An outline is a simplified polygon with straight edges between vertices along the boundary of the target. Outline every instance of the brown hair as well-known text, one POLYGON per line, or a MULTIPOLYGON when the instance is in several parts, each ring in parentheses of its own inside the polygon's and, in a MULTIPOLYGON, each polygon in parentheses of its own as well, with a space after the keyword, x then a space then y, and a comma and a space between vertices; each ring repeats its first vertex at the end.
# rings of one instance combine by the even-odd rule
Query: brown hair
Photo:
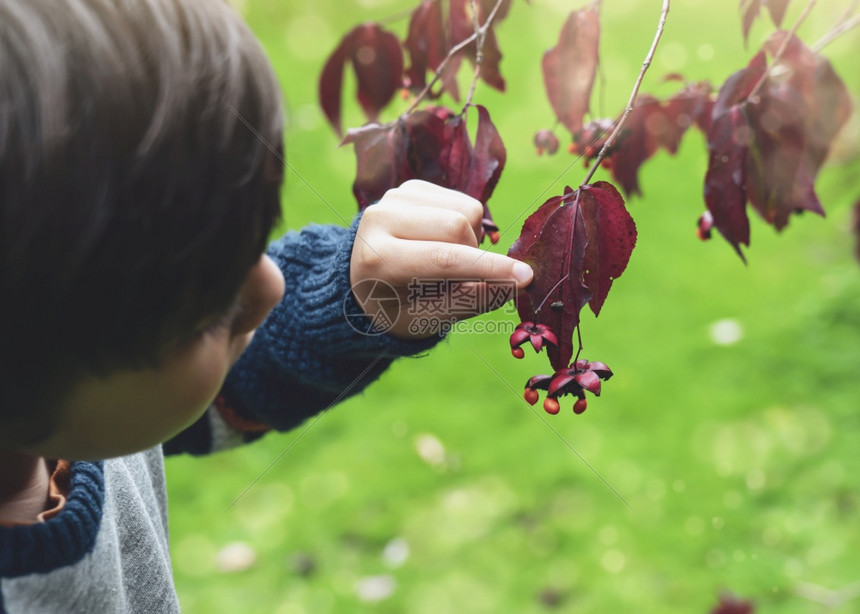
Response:
POLYGON ((250 266, 257 260, 280 213, 282 117, 280 91, 268 61, 254 36, 225 0, 0 0, 0 429, 12 434, 27 425, 39 425, 82 373, 104 374, 119 368, 155 366, 170 347, 193 335, 202 322, 228 308, 250 266))

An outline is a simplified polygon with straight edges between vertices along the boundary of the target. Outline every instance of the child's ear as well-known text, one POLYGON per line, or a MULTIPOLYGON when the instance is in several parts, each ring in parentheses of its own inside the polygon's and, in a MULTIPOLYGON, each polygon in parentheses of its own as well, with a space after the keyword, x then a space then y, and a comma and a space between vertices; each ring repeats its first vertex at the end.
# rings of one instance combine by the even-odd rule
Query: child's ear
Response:
POLYGON ((231 325, 231 334, 236 335, 245 334, 254 330, 264 321, 268 314, 281 300, 285 291, 285 282, 282 272, 269 256, 263 255, 260 259, 249 271, 240 289, 237 300, 240 308, 231 325))

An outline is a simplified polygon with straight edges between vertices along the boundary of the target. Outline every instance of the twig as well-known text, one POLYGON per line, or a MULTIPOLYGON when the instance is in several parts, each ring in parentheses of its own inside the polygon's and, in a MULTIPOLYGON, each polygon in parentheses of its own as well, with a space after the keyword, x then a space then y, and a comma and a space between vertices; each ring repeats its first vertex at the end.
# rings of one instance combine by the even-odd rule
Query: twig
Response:
MULTIPOLYGON (((450 49, 446 56, 437 68, 432 79, 416 97, 405 113, 408 114, 415 110, 415 109, 427 95, 433 86, 438 82, 449 62, 455 55, 477 40, 479 36, 483 37, 491 25, 503 1, 504 0, 498 0, 484 23, 471 35, 450 49)), ((482 53, 482 49, 478 49, 478 54, 482 53)))
POLYGON ((476 35, 476 55, 473 78, 470 87, 464 106, 464 108, 468 107, 473 99, 477 84, 480 76, 481 68, 483 61, 483 50, 486 31, 482 32, 480 26, 477 8, 475 0, 469 0, 472 13, 474 31, 476 35))
POLYGON ((578 342, 578 350, 574 358, 573 363, 576 363, 579 359, 580 355, 584 348, 581 332, 581 324, 577 324, 576 328, 577 332, 578 342))
POLYGON ((568 278, 570 274, 568 273, 558 282, 550 290, 535 311, 535 314, 538 314, 541 310, 543 306, 555 290, 568 278))
POLYGON ((662 10, 656 33, 650 48, 641 69, 624 112, 621 118, 599 152, 598 155, 581 185, 588 184, 608 152, 614 144, 616 140, 634 107, 638 93, 646 72, 652 61, 658 44, 661 38, 665 25, 670 6, 670 0, 663 0, 662 10))
MULTIPOLYGON (((849 31, 860 24, 860 13, 836 26, 810 48, 815 52, 820 52, 824 47, 843 34, 849 31)), ((853 8, 860 4, 860 1, 853 4, 849 11, 853 13, 853 8)))
POLYGON ((770 64, 764 72, 748 96, 746 101, 754 102, 759 91, 766 81, 773 67, 776 66, 784 53, 789 43, 794 36, 799 27, 803 23, 818 0, 809 0, 807 5, 793 26, 784 37, 783 41, 774 56, 770 64))

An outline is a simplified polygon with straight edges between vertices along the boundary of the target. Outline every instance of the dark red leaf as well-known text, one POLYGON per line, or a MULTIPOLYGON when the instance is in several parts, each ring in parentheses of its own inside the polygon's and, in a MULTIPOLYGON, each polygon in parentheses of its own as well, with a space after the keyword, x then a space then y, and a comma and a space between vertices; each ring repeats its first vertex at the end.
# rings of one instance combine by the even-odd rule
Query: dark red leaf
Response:
POLYGON ((805 154, 805 142, 802 123, 801 109, 776 99, 762 97, 761 103, 748 106, 749 125, 753 135, 745 167, 745 185, 747 198, 764 220, 780 231, 787 225, 790 215, 805 209, 823 216, 824 211, 814 190, 814 173, 805 154))
MULTIPOLYGON (((404 44, 410 56, 411 66, 406 72, 409 87, 415 92, 421 91, 426 85, 426 74, 428 70, 435 71, 445 58, 450 48, 445 30, 441 2, 434 0, 423 0, 420 6, 413 11, 409 26, 408 36, 404 44)), ((452 73, 450 69, 446 69, 442 75, 443 89, 452 78, 452 73)), ((452 87, 457 87, 455 82, 452 87)))
POLYGON ((357 162, 356 178, 353 185, 353 192, 361 210, 380 199, 387 190, 398 185, 409 178, 410 172, 406 164, 407 135, 404 123, 399 121, 387 126, 373 124, 349 131, 342 144, 353 144, 357 162))
POLYGON ((350 59, 357 78, 357 98, 369 120, 374 122, 381 110, 394 96, 401 84, 403 69, 403 56, 399 40, 396 36, 374 23, 368 23, 356 27, 346 35, 326 62, 322 72, 318 89, 320 104, 327 118, 338 134, 343 135, 340 114, 343 71, 346 61, 350 59))
POLYGON ((483 216, 485 231, 491 233, 498 230, 494 222, 487 203, 497 184, 506 161, 506 152, 503 142, 490 118, 489 112, 482 105, 474 105, 478 112, 478 124, 474 147, 470 141, 466 126, 465 118, 458 116, 448 120, 445 126, 445 144, 441 162, 446 172, 446 179, 441 183, 447 187, 461 191, 482 202, 484 206, 483 216))
POLYGON ((598 14, 595 10, 585 9, 578 11, 573 11, 563 25, 557 45, 545 53, 542 60, 544 82, 548 98, 557 118, 572 134, 576 134, 582 127, 584 114, 589 111, 589 103, 598 61, 600 27, 598 14))
POLYGON ((588 241, 584 260, 583 283, 594 294, 589 303, 594 315, 598 315, 614 280, 621 276, 626 268, 636 243, 637 233, 635 223, 625 207, 622 195, 610 184, 603 181, 580 187, 579 204, 585 224, 588 241))
MULTIPOLYGON (((816 171, 823 162, 833 140, 852 114, 851 98, 844 83, 836 73, 827 59, 809 49, 796 37, 792 37, 777 67, 772 71, 776 76, 772 76, 763 90, 763 96, 796 104, 798 98, 802 98, 804 130, 807 147, 816 171)), ((780 32, 773 35, 764 47, 772 56, 784 40, 785 33, 780 32)))
POLYGON ((446 121, 444 125, 444 144, 440 161, 445 171, 444 186, 465 192, 471 171, 473 157, 471 141, 468 132, 465 117, 458 115, 446 121))
POLYGON ((499 134, 486 108, 480 105, 475 105, 478 112, 478 123, 473 154, 473 163, 468 185, 464 191, 481 202, 486 203, 491 196, 499 180, 506 162, 506 150, 499 134))
POLYGON ((396 187, 406 180, 416 178, 461 191, 481 201, 484 206, 483 227, 493 242, 498 241, 498 231, 487 204, 498 182, 506 160, 506 150, 484 106, 476 105, 478 120, 475 142, 473 147, 467 128, 466 117, 441 107, 431 107, 405 116, 386 126, 372 124, 356 130, 350 130, 342 144, 354 144, 357 161, 356 179, 353 188, 360 210, 378 200, 389 189, 396 187))
POLYGON ((409 170, 409 178, 415 178, 434 183, 446 187, 450 187, 447 178, 447 170, 444 160, 444 152, 447 141, 446 121, 444 113, 437 109, 427 109, 410 114, 401 120, 405 127, 407 138, 406 158, 405 163, 409 170))
POLYGON ((731 75, 722 86, 712 111, 711 125, 707 135, 709 154, 709 163, 705 179, 704 196, 707 207, 713 217, 713 224, 733 247, 745 262, 740 246, 749 245, 750 229, 746 208, 745 171, 749 146, 752 136, 748 118, 746 100, 766 70, 766 57, 763 51, 755 55, 746 68, 731 75))
POLYGON ((484 207, 482 223, 485 232, 489 235, 491 241, 494 245, 499 239, 498 228, 494 222, 488 203, 493 193, 505 166, 507 157, 506 150, 499 134, 492 121, 486 108, 480 105, 476 105, 479 117, 473 153, 472 171, 466 193, 481 201, 484 207))
POLYGON ((710 614, 753 614, 755 608, 753 602, 745 600, 728 595, 722 595, 719 600, 718 604, 712 609, 710 614))
POLYGON ((713 106, 713 101, 711 95, 712 89, 710 83, 706 82, 690 83, 681 91, 673 96, 661 106, 666 120, 664 132, 660 136, 660 145, 667 149, 671 154, 676 154, 680 145, 681 140, 688 127, 694 124, 699 126, 706 134, 710 123, 710 119, 713 106))
MULTIPOLYGON (((786 226, 792 214, 807 210, 823 216, 824 211, 814 190, 814 182, 834 138, 850 115, 851 103, 847 90, 826 59, 809 50, 798 38, 792 36, 783 54, 754 99, 747 106, 752 138, 746 164, 746 189, 749 200, 765 220, 779 230, 786 226)), ((772 56, 781 45, 786 34, 779 32, 766 43, 765 48, 772 56)))
POLYGON ((647 94, 639 96, 620 135, 616 146, 610 157, 611 169, 613 175, 627 195, 642 195, 638 180, 638 168, 656 152, 669 126, 669 122, 658 99, 647 94))
POLYGON ((713 217, 714 225, 745 261, 740 245, 749 245, 750 231, 749 221, 746 212, 746 195, 744 185, 744 175, 750 131, 743 105, 734 105, 729 111, 714 118, 707 137, 709 149, 709 163, 705 179, 704 196, 706 204, 713 217))
POLYGON ((732 74, 721 87, 716 101, 712 110, 712 119, 729 112, 732 106, 745 101, 767 68, 766 53, 762 50, 753 57, 747 67, 732 74))
POLYGON ((318 86, 318 95, 321 107, 326 117, 338 135, 342 137, 341 107, 343 72, 344 65, 350 52, 351 41, 348 34, 341 42, 325 63, 318 86))
POLYGON ((399 38, 376 24, 368 23, 354 29, 353 50, 351 58, 357 79, 358 87, 357 97, 369 121, 375 121, 379 113, 395 95, 401 85, 403 69, 403 56, 399 38))
MULTIPOLYGON (((526 254, 533 245, 538 239, 545 224, 550 215, 561 205, 564 200, 564 196, 557 196, 549 199, 525 220, 519 237, 512 245, 509 249, 508 255, 519 260, 524 260, 526 254)), ((533 319, 524 317, 520 319, 525 322, 532 322, 533 319)))
POLYGON ((757 17, 760 11, 761 5, 761 0, 741 0, 740 9, 742 16, 742 28, 744 44, 748 44, 748 38, 752 23, 757 17))
POLYGON ((546 348, 552 365, 557 370, 566 366, 573 354, 572 338, 579 321, 580 311, 591 298, 591 293, 582 282, 583 268, 587 239, 584 220, 574 192, 568 187, 564 197, 551 198, 526 220, 519 238, 508 251, 509 256, 526 262, 532 266, 535 272, 534 280, 517 299, 518 312, 522 320, 546 325, 557 334, 559 343, 557 347, 550 345, 546 348))
POLYGON ((766 0, 765 4, 767 7, 774 25, 778 28, 780 28, 789 2, 789 0, 766 0))

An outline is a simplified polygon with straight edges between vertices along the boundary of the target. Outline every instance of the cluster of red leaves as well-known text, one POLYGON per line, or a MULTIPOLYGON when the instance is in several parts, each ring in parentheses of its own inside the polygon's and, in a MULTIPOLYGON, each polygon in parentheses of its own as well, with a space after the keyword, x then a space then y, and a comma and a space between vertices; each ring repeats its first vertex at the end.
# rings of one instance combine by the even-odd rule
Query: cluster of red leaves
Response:
POLYGON ((380 199, 384 193, 410 179, 420 179, 466 193, 484 204, 483 228, 494 244, 498 239, 498 229, 492 219, 487 203, 500 177, 506 162, 506 150, 486 108, 475 104, 479 116, 474 145, 467 130, 466 114, 456 114, 447 108, 433 107, 406 115, 387 125, 371 124, 349 131, 343 143, 354 145, 357 161, 357 170, 353 191, 361 210, 380 199))
POLYGON ((748 201, 767 223, 780 230, 786 226, 791 214, 811 211, 823 216, 824 211, 814 189, 814 182, 836 135, 851 113, 851 102, 846 87, 826 59, 810 50, 795 35, 785 41, 786 33, 776 32, 746 67, 730 77, 721 88, 712 112, 710 128, 708 132, 709 164, 705 180, 705 200, 715 226, 743 258, 740 245, 749 245, 750 229, 746 208, 748 201), (767 56, 777 59, 768 67, 767 56))
POLYGON ((517 299, 517 310, 522 321, 546 326, 555 333, 559 343, 546 345, 550 361, 555 371, 567 367, 573 356, 573 335, 580 321, 580 312, 587 303, 595 315, 599 314, 613 281, 623 273, 635 246, 637 234, 633 220, 627 211, 621 194, 609 183, 598 182, 573 190, 567 187, 564 195, 551 198, 526 220, 519 237, 509 250, 508 255, 531 265, 534 270, 534 280, 517 299))
MULTIPOLYGON (((581 154, 587 166, 598 155, 614 125, 611 119, 598 119, 585 123, 599 59, 600 24, 597 11, 592 7, 570 13, 561 30, 557 44, 545 53, 542 60, 543 78, 548 98, 557 119, 571 134, 570 152, 581 154)), ((682 137, 687 128, 694 124, 704 131, 708 128, 712 104, 711 85, 706 82, 688 84, 665 102, 649 95, 643 95, 638 98, 612 150, 608 152, 604 163, 626 194, 640 194, 638 168, 661 147, 673 154, 677 152, 682 137)), ((558 139, 550 130, 539 130, 534 141, 538 153, 554 154, 558 148, 558 139)), ((679 75, 672 75, 668 79, 683 80, 679 75)))
MULTIPOLYGON (((749 201, 765 221, 780 230, 787 225, 790 215, 806 210, 825 215, 814 189, 814 182, 834 138, 852 112, 848 91, 827 60, 807 48, 795 36, 777 31, 745 68, 727 79, 716 98, 708 82, 687 83, 682 90, 664 101, 648 94, 639 95, 612 147, 604 153, 603 163, 626 195, 641 195, 638 172, 642 164, 662 148, 675 155, 686 129, 694 124, 706 135, 710 159, 703 192, 709 213, 699 220, 699 235, 706 239, 714 225, 744 259, 740 246, 749 244, 750 227, 745 206, 749 201)), ((579 153, 589 165, 599 155, 615 122, 604 118, 584 123, 598 60, 599 24, 594 10, 573 11, 563 26, 557 45, 545 54, 543 63, 546 91, 558 121, 572 133, 571 153, 579 153)), ((743 0, 742 7, 744 36, 763 5, 767 7, 775 24, 782 23, 788 0, 743 0)), ((559 140, 548 130, 540 130, 534 138, 538 152, 555 153, 559 140)), ((681 76, 673 75, 668 79, 681 80, 681 76)))
MULTIPOLYGON (((326 62, 320 78, 318 91, 320 104, 326 117, 338 134, 342 136, 341 105, 344 67, 351 62, 356 77, 358 101, 369 121, 375 121, 384 107, 388 105, 402 87, 417 93, 424 89, 428 70, 435 73, 453 48, 474 34, 475 28, 469 0, 448 0, 446 16, 442 0, 423 0, 412 13, 407 37, 402 43, 397 36, 376 23, 366 23, 358 26, 345 35, 326 62), (405 69, 404 50, 409 54, 410 65, 405 69)), ((502 0, 492 24, 488 27, 484 39, 480 78, 492 87, 504 92, 505 81, 500 72, 501 54, 493 27, 507 15, 512 0, 502 0)), ((444 91, 459 101, 459 93, 456 76, 464 57, 474 62, 477 54, 477 44, 473 41, 451 57, 441 75, 439 91, 427 93, 430 98, 438 98, 444 91)), ((476 0, 478 24, 484 24, 498 0, 476 0)))
POLYGON ((778 28, 780 28, 789 2, 789 0, 741 0, 740 5, 740 10, 742 17, 742 27, 744 42, 747 43, 750 30, 753 22, 758 16, 763 5, 767 8, 773 23, 778 28))
MULTIPOLYGON (((686 83, 683 89, 664 101, 645 93, 638 97, 624 127, 610 150, 605 155, 604 164, 627 195, 641 195, 638 177, 639 167, 661 148, 673 155, 677 153, 684 133, 693 124, 707 134, 710 123, 713 101, 711 85, 707 82, 686 83)), ((581 130, 574 134, 570 149, 571 153, 581 153, 587 166, 597 157, 613 125, 612 120, 600 119, 585 124, 581 130)), ((673 75, 670 79, 681 79, 673 75)))
MULTIPOLYGON (((407 72, 404 85, 414 93, 420 92, 426 85, 426 74, 428 70, 435 72, 452 48, 468 38, 474 31, 474 22, 470 7, 469 0, 449 0, 447 20, 443 14, 443 3, 438 0, 424 0, 412 15, 409 28, 409 35, 404 44, 410 56, 411 66, 407 72)), ((500 72, 501 53, 492 25, 487 31, 484 43, 481 77, 488 85, 500 91, 505 91, 505 81, 500 72)), ((440 91, 429 94, 435 99, 444 91, 459 101, 459 92, 456 76, 464 56, 474 63, 477 55, 477 47, 474 41, 452 57, 442 74, 440 91)), ((485 23, 497 0, 478 0, 476 4, 478 23, 485 23)), ((494 20, 495 25, 507 16, 512 0, 503 0, 494 20)))

